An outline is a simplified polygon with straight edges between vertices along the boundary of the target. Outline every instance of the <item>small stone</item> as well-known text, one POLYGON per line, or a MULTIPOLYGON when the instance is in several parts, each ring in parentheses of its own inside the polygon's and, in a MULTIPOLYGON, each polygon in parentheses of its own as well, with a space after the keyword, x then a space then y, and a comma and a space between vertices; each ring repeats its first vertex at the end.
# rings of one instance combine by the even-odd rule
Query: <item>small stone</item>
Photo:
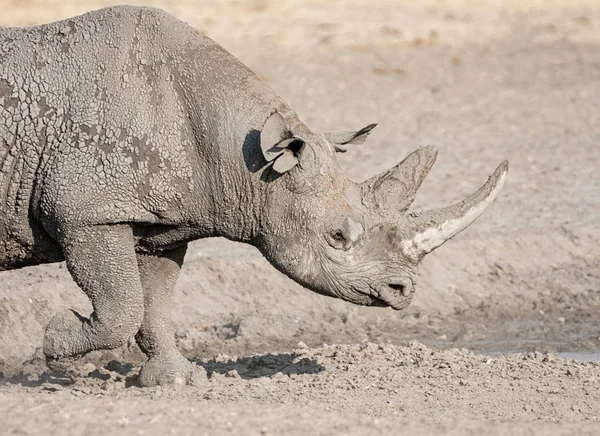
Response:
POLYGON ((296 349, 293 351, 297 354, 301 354, 299 355, 305 354, 309 352, 309 348, 304 342, 300 341, 301 342, 298 342, 296 349))
POLYGON ((226 373, 226 377, 235 378, 241 378, 237 370, 233 369, 226 373))
POLYGON ((93 373, 98 370, 96 366, 92 363, 87 363, 77 368, 75 368, 74 371, 78 376, 83 377, 87 376, 93 373))
POLYGON ((226 363, 232 360, 231 357, 223 353, 219 353, 216 357, 215 355, 214 361, 217 363, 226 363))

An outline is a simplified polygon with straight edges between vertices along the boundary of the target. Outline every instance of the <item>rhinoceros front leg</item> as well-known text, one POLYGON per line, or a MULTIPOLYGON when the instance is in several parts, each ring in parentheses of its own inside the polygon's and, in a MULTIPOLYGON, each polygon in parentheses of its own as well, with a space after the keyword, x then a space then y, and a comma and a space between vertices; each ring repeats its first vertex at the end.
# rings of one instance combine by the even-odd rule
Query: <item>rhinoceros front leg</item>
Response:
POLYGON ((132 231, 129 225, 107 225, 68 230, 63 232, 60 241, 68 268, 74 280, 92 302, 93 312, 88 319, 71 310, 56 315, 50 322, 46 330, 43 349, 49 367, 63 371, 73 358, 94 350, 115 348, 125 343, 139 330, 143 317, 143 295, 132 231))
POLYGON ((173 293, 188 245, 179 248, 155 254, 137 254, 138 264, 144 295, 144 318, 140 329, 136 336, 137 343, 144 353, 148 356, 148 360, 140 371, 139 381, 141 386, 147 386, 173 384, 196 384, 202 380, 201 374, 196 366, 188 361, 179 351, 176 346, 173 326, 171 320, 172 299, 173 293))

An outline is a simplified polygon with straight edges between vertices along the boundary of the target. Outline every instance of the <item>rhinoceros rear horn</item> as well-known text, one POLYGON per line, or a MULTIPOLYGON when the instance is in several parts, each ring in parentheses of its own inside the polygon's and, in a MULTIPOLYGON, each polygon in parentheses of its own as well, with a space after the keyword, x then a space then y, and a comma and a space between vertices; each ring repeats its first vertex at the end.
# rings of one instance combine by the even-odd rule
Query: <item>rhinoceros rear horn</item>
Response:
MULTIPOLYGON (((478 191, 456 204, 435 210, 408 216, 411 237, 401 242, 403 251, 417 261, 425 255, 441 245, 467 227, 477 219, 497 196, 505 181, 508 170, 508 162, 504 161, 497 168, 487 181, 478 191)), ((401 224, 406 225, 406 220, 401 224)))
POLYGON ((371 178, 361 184, 361 188, 364 202, 378 210, 383 215, 395 215, 400 212, 407 210, 414 200, 417 191, 435 162, 437 155, 437 148, 428 145, 415 150, 401 162, 389 170, 371 178))
POLYGON ((283 116, 278 112, 274 112, 267 120, 262 129, 260 136, 260 144, 263 155, 267 162, 274 161, 272 168, 279 173, 285 173, 294 167, 298 163, 297 152, 304 143, 302 139, 296 137, 291 133, 283 116))

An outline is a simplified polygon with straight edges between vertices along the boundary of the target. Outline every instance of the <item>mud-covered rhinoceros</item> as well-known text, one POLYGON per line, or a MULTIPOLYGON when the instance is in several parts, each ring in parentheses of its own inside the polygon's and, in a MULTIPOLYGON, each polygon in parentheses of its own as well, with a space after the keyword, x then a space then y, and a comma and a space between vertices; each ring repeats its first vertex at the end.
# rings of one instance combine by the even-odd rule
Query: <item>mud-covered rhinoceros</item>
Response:
POLYGON ((112 7, 49 25, 0 29, 0 270, 65 260, 71 276, 92 302, 93 312, 87 319, 70 309, 53 317, 46 330, 43 348, 49 366, 56 368, 91 350, 116 348, 134 336, 148 358, 139 375, 144 386, 194 380, 194 367, 177 351, 170 316, 172 294, 189 241, 218 236, 255 245, 276 268, 310 290, 362 305, 406 307, 414 295, 418 263, 424 256, 472 223, 499 193, 509 167, 504 161, 477 192, 454 206, 421 213, 406 212, 436 156, 435 148, 421 147, 393 168, 360 184, 347 180, 335 156, 350 144, 363 142, 374 124, 355 132, 321 134, 312 132, 271 89, 218 44, 159 9, 133 7, 112 7))

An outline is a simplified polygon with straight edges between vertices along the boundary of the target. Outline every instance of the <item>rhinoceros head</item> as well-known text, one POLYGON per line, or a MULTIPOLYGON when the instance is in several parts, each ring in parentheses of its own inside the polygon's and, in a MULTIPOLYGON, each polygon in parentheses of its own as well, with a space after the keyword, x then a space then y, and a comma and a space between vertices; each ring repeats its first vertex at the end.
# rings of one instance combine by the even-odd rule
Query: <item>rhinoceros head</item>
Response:
POLYGON ((345 151, 347 145, 363 142, 374 124, 358 131, 333 134, 315 134, 298 122, 293 125, 276 111, 268 118, 261 132, 261 148, 266 161, 272 164, 264 170, 263 180, 268 180, 259 239, 256 244, 268 260, 292 279, 313 291, 362 305, 389 306, 395 309, 403 309, 411 302, 417 282, 417 266, 424 256, 470 225, 496 197, 506 177, 509 163, 503 162, 481 188, 458 204, 422 213, 406 212, 438 153, 434 147, 419 148, 393 168, 359 184, 345 178, 334 154, 345 151))

